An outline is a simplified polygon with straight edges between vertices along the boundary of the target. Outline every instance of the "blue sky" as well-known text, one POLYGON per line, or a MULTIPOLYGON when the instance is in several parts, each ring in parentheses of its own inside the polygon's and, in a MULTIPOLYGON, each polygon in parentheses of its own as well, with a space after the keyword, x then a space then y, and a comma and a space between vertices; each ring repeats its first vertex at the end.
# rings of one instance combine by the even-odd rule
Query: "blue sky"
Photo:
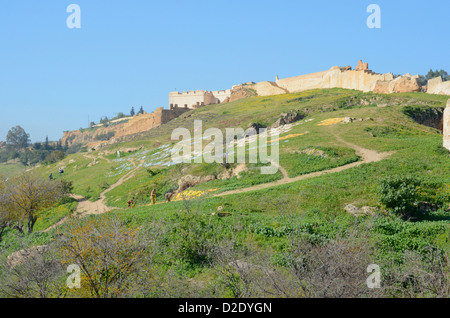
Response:
POLYGON ((132 106, 138 108, 142 105, 148 113, 162 106, 167 108, 169 92, 202 89, 212 90, 225 89, 243 82, 273 80, 277 74, 281 78, 325 70, 335 65, 355 67, 359 59, 363 59, 376 72, 426 74, 430 68, 450 70, 450 46, 448 17, 450 2, 446 0, 413 1, 409 0, 384 1, 378 0, 315 1, 213 0, 204 1, 98 0, 4 0, 0 5, 0 140, 4 140, 11 126, 20 125, 30 134, 33 141, 43 141, 47 134, 52 141, 61 138, 64 130, 74 130, 88 125, 88 120, 98 122, 101 116, 111 117, 120 112, 128 113, 132 106), (381 6, 381 29, 369 29, 366 24, 367 16, 366 8, 371 2, 381 6), (81 7, 81 29, 68 29, 66 7, 73 3, 81 7))

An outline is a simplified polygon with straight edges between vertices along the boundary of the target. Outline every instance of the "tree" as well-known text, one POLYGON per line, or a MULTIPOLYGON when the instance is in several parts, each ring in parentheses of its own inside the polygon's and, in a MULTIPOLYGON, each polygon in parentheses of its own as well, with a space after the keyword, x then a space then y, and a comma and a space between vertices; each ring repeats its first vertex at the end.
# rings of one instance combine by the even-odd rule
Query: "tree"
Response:
POLYGON ((105 118, 101 118, 100 123, 103 124, 104 127, 107 127, 109 122, 109 120, 107 116, 103 117, 105 118))
POLYGON ((49 145, 49 140, 47 135, 46 137, 44 145, 44 148, 45 150, 49 150, 50 146, 49 145))
POLYGON ((24 174, 10 181, 1 189, 1 195, 9 199, 2 203, 2 209, 6 211, 10 217, 10 221, 15 221, 17 225, 16 228, 23 231, 23 227, 27 224, 28 233, 32 233, 35 224, 42 211, 53 206, 61 200, 64 196, 63 190, 64 186, 59 182, 53 182, 46 179, 42 180, 30 174, 24 174))
POLYGON ((57 151, 61 151, 63 150, 62 145, 62 144, 61 140, 58 140, 56 144, 56 149, 57 151))
POLYGON ((63 151, 59 150, 54 150, 56 151, 53 151, 49 154, 46 156, 44 160, 46 164, 50 164, 55 163, 65 158, 65 154, 63 151))
POLYGON ((24 149, 29 145, 30 141, 30 135, 26 133, 24 129, 20 126, 16 126, 16 127, 11 128, 8 133, 6 139, 8 145, 14 149, 24 149))
POLYGON ((131 116, 135 116, 135 112, 134 107, 132 107, 130 113, 131 116))
POLYGON ((9 200, 9 198, 8 194, 6 190, 6 182, 0 175, 0 242, 2 241, 2 237, 4 232, 9 225, 13 218, 12 214, 11 216, 11 211, 7 208, 7 204, 9 200))
POLYGON ((143 106, 141 106, 139 111, 138 114, 144 114, 144 111, 143 106))
POLYGON ((440 71, 436 70, 434 72, 431 68, 430 70, 426 76, 426 79, 429 80, 440 76, 444 82, 450 79, 449 75, 446 71, 441 69, 440 71))
POLYGON ((419 84, 423 86, 427 85, 428 81, 429 80, 437 77, 441 77, 443 81, 447 81, 450 80, 450 75, 444 70, 437 70, 433 71, 431 68, 430 71, 424 76, 425 75, 420 75, 419 78, 419 84))
POLYGON ((152 251, 154 243, 147 236, 149 232, 133 228, 117 216, 106 214, 83 222, 78 219, 69 220, 63 232, 57 237, 56 241, 64 265, 77 264, 81 269, 81 289, 75 291, 78 296, 104 298, 125 296, 127 292, 133 291, 133 285, 137 284, 145 271, 143 268, 151 268, 152 262, 152 251))

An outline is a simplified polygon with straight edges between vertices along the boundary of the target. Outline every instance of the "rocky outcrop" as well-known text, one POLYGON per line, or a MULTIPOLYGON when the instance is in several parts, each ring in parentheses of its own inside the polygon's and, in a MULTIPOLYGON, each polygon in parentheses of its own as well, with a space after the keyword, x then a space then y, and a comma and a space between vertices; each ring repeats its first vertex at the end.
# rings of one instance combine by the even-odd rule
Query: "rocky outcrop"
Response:
POLYGON ((360 208, 352 204, 348 204, 344 209, 349 213, 355 216, 365 216, 369 215, 371 216, 375 215, 375 214, 378 209, 375 207, 364 206, 360 208))
POLYGON ((199 177, 199 176, 186 175, 179 179, 178 184, 179 188, 178 189, 175 193, 179 193, 189 188, 191 188, 198 184, 214 180, 216 179, 216 177, 212 175, 199 177))
POLYGON ((281 114, 279 119, 270 126, 270 128, 277 128, 283 125, 284 125, 296 122, 305 118, 306 116, 305 114, 298 112, 294 111, 290 111, 290 112, 281 114))
POLYGON ((260 133, 260 129, 263 129, 267 127, 263 125, 258 123, 250 123, 247 128, 251 130, 250 131, 247 130, 244 136, 244 138, 250 137, 251 136, 256 135, 260 133), (251 129, 255 130, 253 132, 251 129))
POLYGON ((224 103, 231 102, 246 98, 252 97, 257 95, 256 91, 245 86, 236 86, 236 87, 232 89, 230 97, 224 100, 224 103))
POLYGON ((45 246, 37 246, 22 250, 16 252, 7 257, 7 263, 10 268, 14 268, 15 267, 23 264, 29 260, 34 258, 48 250, 48 245, 43 245, 45 246))
POLYGON ((218 179, 223 180, 229 179, 234 177, 238 177, 236 178, 239 179, 241 178, 241 173, 248 171, 247 165, 244 163, 240 163, 242 164, 238 164, 234 169, 228 169, 218 175, 218 179))
POLYGON ((447 103, 447 106, 444 111, 443 120, 443 146, 450 151, 450 98, 447 103))
POLYGON ((440 76, 439 77, 432 79, 429 80, 427 86, 427 93, 434 94, 450 95, 450 81, 446 81, 444 82, 440 76))

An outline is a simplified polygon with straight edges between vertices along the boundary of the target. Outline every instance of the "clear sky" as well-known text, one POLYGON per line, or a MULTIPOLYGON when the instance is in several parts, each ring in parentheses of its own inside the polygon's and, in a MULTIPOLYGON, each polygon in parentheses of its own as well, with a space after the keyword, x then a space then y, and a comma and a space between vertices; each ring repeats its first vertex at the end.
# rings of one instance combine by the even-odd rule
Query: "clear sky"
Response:
POLYGON ((148 113, 161 106, 168 107, 168 92, 176 90, 181 91, 202 89, 211 90, 228 89, 233 85, 249 81, 274 80, 276 75, 281 78, 325 70, 335 65, 355 67, 359 59, 363 59, 375 73, 426 74, 430 68, 450 70, 450 45, 449 20, 450 2, 446 0, 375 0, 315 1, 287 0, 268 1, 262 0, 166 0, 162 1, 142 0, 3 0, 0 4, 0 140, 4 140, 11 126, 20 125, 31 135, 32 141, 43 141, 48 134, 50 140, 60 139, 64 130, 73 130, 88 126, 88 120, 98 122, 101 116, 113 117, 119 112, 128 113, 133 105, 136 110, 142 105, 148 113), (381 7, 381 29, 369 29, 365 23, 369 15, 365 10, 373 2, 381 7), (69 29, 66 24, 68 6, 73 3, 81 7, 81 29, 69 29))

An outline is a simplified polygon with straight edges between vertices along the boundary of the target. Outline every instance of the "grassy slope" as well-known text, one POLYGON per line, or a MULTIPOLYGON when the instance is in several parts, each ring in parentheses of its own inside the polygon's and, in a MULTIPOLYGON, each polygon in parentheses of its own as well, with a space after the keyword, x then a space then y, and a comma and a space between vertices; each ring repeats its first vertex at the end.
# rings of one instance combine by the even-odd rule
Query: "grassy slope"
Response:
MULTIPOLYGON (((209 213, 224 205, 227 211, 254 216, 261 220, 276 218, 280 212, 294 212, 300 215, 318 212, 322 215, 328 215, 345 223, 349 217, 342 209, 348 202, 360 205, 377 205, 377 182, 384 176, 396 174, 414 174, 439 187, 450 183, 450 156, 439 149, 443 138, 436 130, 417 124, 400 112, 404 105, 426 105, 443 108, 448 97, 418 93, 383 95, 340 89, 332 89, 265 97, 256 97, 231 103, 201 108, 191 112, 189 118, 179 118, 165 125, 138 136, 130 137, 124 143, 112 146, 108 151, 114 151, 123 147, 143 146, 145 151, 151 152, 159 146, 171 143, 170 136, 173 129, 180 126, 192 129, 194 119, 203 119, 203 128, 247 127, 250 122, 272 124, 282 112, 299 109, 305 112, 312 121, 296 126, 286 134, 307 133, 280 143, 280 162, 288 171, 290 176, 328 168, 355 160, 353 151, 338 143, 333 136, 334 132, 347 141, 367 148, 382 151, 397 151, 390 159, 365 165, 336 174, 332 174, 260 191, 217 198, 205 198, 200 201, 199 208, 202 213, 209 213), (310 147, 333 150, 338 154, 336 160, 321 160, 294 153, 310 147), (329 126, 317 126, 322 120, 347 116, 373 119, 329 126), (352 101, 363 98, 374 101, 365 106, 352 105, 352 101), (381 132, 373 138, 367 131, 381 132), (378 107, 374 104, 389 106, 378 107)), ((174 189, 180 176, 190 173, 196 175, 218 174, 224 170, 220 165, 191 164, 174 166, 169 168, 147 167, 136 170, 136 176, 107 194, 108 202, 111 206, 123 207, 130 196, 142 192, 141 203, 148 203, 148 191, 155 185, 159 191, 158 200, 162 200, 163 192, 174 189), (157 172, 152 178, 147 168, 157 172)), ((76 193, 95 198, 101 192, 103 183, 112 184, 132 168, 131 163, 101 160, 93 167, 86 167, 92 161, 81 153, 67 157, 60 163, 35 169, 35 173, 46 177, 52 171, 55 176, 59 166, 67 166, 65 177, 73 181, 76 193)), ((181 201, 164 205, 140 207, 126 212, 125 217, 131 218, 138 224, 147 222, 154 217, 165 217, 184 209, 181 201)), ((278 174, 268 179, 250 173, 241 179, 217 180, 197 186, 200 190, 218 188, 222 191, 259 183, 264 183, 282 177, 278 174)), ((448 228, 448 217, 442 214, 430 215, 431 222, 444 222, 448 228)), ((142 152, 136 152, 126 157, 138 161, 145 156, 142 152)), ((440 243, 448 246, 448 239, 440 243)))

